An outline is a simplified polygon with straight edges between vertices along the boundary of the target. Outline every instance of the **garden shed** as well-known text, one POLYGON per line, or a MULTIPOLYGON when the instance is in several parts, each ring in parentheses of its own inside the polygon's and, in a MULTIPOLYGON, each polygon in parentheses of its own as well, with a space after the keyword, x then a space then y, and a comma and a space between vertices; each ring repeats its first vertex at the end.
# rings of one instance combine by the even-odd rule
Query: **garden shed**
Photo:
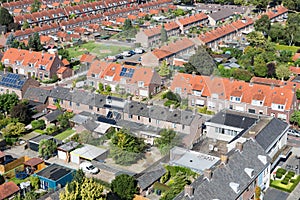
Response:
POLYGON ((101 159, 103 160, 107 157, 108 153, 108 150, 97 147, 92 145, 86 144, 84 144, 84 146, 80 148, 78 148, 74 150, 70 153, 71 157, 71 162, 78 164, 79 164, 83 161, 91 161, 97 158, 97 159, 101 159))

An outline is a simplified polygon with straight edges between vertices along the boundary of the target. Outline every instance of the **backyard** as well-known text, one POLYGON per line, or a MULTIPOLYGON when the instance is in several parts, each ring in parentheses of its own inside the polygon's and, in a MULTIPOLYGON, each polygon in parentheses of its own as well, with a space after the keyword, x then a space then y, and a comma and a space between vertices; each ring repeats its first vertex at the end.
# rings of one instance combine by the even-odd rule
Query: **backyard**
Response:
POLYGON ((299 48, 300 50, 300 47, 295 46, 281 45, 277 45, 275 46, 276 50, 288 50, 293 52, 296 53, 299 48))
POLYGON ((71 129, 68 129, 59 134, 54 137, 56 139, 60 140, 64 140, 70 136, 74 133, 75 133, 75 130, 71 129))
POLYGON ((78 57, 82 55, 86 52, 88 52, 98 56, 101 59, 111 55, 115 55, 127 50, 130 50, 130 48, 126 46, 114 45, 110 44, 106 44, 95 42, 88 42, 83 44, 69 48, 68 49, 70 57, 73 58, 78 57))

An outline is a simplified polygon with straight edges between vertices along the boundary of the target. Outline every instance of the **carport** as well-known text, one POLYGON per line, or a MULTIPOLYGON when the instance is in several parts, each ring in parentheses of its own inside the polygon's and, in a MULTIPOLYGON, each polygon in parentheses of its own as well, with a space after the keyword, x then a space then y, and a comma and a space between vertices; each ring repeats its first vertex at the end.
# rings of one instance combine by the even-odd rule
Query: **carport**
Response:
POLYGON ((98 157, 103 157, 104 160, 107 154, 108 150, 100 148, 99 148, 95 146, 87 144, 84 144, 84 146, 76 149, 71 152, 70 151, 71 158, 71 162, 78 164, 79 164, 83 161, 91 161, 98 157))

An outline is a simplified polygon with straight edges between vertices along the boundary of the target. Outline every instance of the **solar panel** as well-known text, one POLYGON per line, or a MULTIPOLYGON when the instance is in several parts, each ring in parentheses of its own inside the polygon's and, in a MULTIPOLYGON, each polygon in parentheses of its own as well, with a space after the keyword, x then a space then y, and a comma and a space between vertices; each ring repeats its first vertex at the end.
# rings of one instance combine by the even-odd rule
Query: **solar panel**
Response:
POLYGON ((125 73, 121 71, 120 76, 124 76, 125 73))
POLYGON ((128 71, 127 70, 127 68, 123 67, 121 71, 124 72, 128 71))

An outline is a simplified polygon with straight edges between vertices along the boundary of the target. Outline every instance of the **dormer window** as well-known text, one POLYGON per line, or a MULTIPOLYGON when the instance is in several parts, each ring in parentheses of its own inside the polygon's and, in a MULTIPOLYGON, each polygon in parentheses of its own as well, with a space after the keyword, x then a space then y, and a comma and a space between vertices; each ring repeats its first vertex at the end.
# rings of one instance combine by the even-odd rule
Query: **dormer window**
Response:
POLYGON ((181 88, 180 87, 176 87, 175 89, 175 93, 180 94, 181 94, 181 88))
POLYGON ((17 66, 21 65, 21 62, 20 61, 16 61, 16 65, 19 65, 17 66))
POLYGON ((4 59, 4 64, 9 64, 9 59, 4 59))
POLYGON ((29 63, 28 66, 30 67, 34 67, 34 64, 33 63, 29 63))
POLYGON ((40 70, 45 70, 47 68, 43 65, 40 65, 40 70))
POLYGON ((230 99, 230 101, 235 102, 240 102, 241 101, 241 97, 239 97, 231 96, 230 99))
POLYGON ((142 81, 138 81, 138 87, 144 87, 144 82, 142 81))
POLYGON ((284 111, 285 107, 285 105, 272 103, 271 107, 273 111, 274 110, 284 111))
POLYGON ((202 91, 200 90, 201 91, 195 90, 194 89, 193 94, 196 96, 201 96, 202 95, 202 91))

